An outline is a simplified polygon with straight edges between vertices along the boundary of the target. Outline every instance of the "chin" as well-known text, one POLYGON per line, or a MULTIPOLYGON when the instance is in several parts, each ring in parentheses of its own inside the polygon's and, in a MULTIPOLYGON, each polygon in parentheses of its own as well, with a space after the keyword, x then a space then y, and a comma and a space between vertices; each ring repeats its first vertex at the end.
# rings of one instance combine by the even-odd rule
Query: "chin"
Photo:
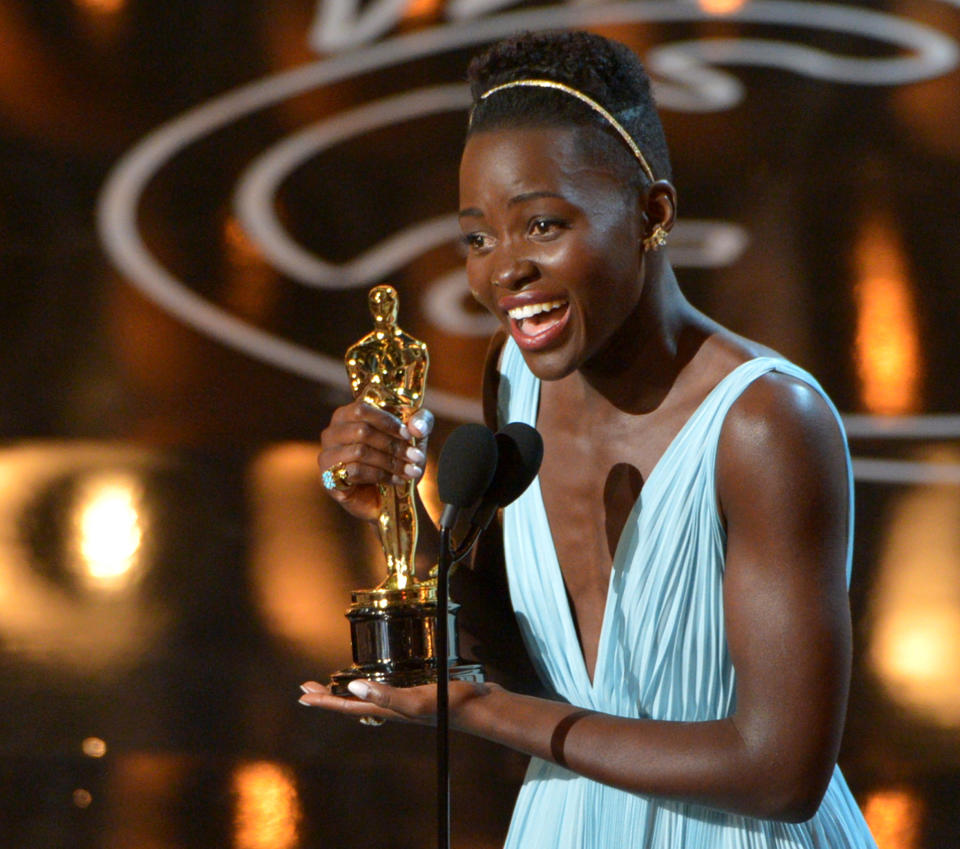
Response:
POLYGON ((526 364, 535 377, 542 381, 556 381, 568 376, 576 370, 578 364, 561 351, 535 352, 522 351, 521 353, 526 364))

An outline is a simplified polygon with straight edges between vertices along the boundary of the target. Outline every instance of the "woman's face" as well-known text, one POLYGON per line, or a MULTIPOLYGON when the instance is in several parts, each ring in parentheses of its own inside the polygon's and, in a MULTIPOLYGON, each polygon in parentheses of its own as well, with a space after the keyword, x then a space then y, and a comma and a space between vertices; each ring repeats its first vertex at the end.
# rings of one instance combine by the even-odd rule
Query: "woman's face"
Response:
POLYGON ((576 133, 594 130, 570 128, 523 128, 480 132, 467 139, 460 170, 460 222, 467 248, 466 270, 473 296, 497 317, 519 346, 529 367, 540 379, 553 380, 566 376, 598 354, 637 306, 641 293, 642 219, 639 197, 624 187, 621 175, 581 150, 576 133))

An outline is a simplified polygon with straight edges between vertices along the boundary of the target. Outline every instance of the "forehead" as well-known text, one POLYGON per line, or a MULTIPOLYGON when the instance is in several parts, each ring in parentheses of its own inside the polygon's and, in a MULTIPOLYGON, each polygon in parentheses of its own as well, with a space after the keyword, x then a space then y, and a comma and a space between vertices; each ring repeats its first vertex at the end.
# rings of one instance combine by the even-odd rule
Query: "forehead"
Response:
POLYGON ((491 192, 542 189, 574 191, 603 185, 622 187, 622 176, 614 163, 592 153, 590 145, 585 144, 583 134, 598 132, 591 127, 520 127, 480 131, 468 137, 461 160, 460 177, 461 200, 491 192))

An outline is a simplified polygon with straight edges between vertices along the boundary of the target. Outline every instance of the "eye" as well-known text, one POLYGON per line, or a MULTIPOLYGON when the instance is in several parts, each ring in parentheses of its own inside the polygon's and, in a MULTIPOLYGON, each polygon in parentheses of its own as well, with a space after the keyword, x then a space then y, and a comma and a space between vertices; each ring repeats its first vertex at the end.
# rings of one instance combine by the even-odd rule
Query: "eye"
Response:
POLYGON ((539 237, 550 237, 556 235, 565 225, 562 220, 542 217, 537 217, 530 222, 529 229, 531 235, 539 237))
POLYGON ((483 250, 489 246, 489 239, 487 235, 481 232, 473 232, 462 235, 462 243, 471 251, 478 252, 483 250))

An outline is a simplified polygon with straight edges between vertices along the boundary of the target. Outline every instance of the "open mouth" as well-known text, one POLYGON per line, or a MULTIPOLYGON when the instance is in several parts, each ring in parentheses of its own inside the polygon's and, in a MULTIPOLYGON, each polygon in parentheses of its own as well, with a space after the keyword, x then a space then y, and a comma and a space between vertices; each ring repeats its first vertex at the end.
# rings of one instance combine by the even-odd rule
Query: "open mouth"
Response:
POLYGON ((569 303, 565 298, 515 307, 508 312, 516 341, 523 347, 529 349, 540 347, 550 342, 563 329, 569 314, 569 303))

